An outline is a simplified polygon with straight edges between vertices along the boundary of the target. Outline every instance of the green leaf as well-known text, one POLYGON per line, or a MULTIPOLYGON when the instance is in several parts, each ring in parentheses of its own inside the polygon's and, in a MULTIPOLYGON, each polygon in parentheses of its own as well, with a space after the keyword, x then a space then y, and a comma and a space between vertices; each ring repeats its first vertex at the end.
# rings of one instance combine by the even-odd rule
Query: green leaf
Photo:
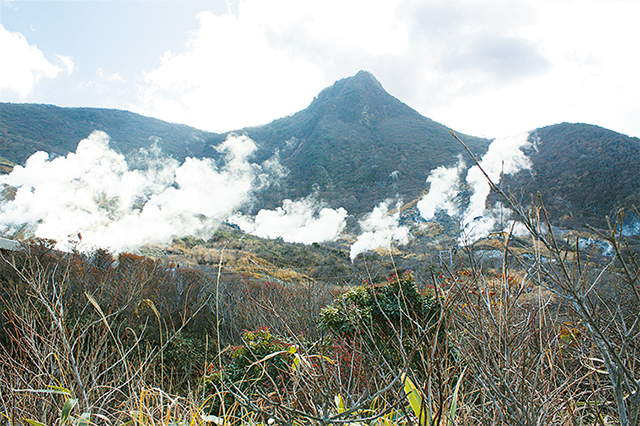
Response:
POLYGON ((292 369, 294 372, 297 371, 300 362, 300 358, 298 354, 295 354, 295 357, 292 364, 292 369))
POLYGON ((32 426, 46 426, 46 425, 37 421, 29 419, 24 419, 32 426))
POLYGON ((452 421, 455 417, 455 416, 457 409, 458 397, 459 389, 461 385, 463 377, 466 371, 466 367, 465 367, 457 381, 453 395, 452 399, 452 403, 450 411, 450 418, 452 421))
POLYGON ((68 422, 71 411, 78 401, 78 399, 74 398, 68 398, 65 402, 62 409, 61 418, 61 424, 64 424, 68 422))
POLYGON ((86 412, 81 414, 77 421, 76 426, 88 426, 92 424, 91 421, 91 413, 86 412))
POLYGON ((53 393, 62 394, 66 395, 70 397, 73 396, 73 392, 69 389, 58 386, 47 385, 48 388, 51 388, 50 392, 53 393))
POLYGON ((422 425, 428 426, 429 422, 428 418, 425 418, 425 414, 422 409, 422 398, 419 391, 413 383, 406 375, 405 373, 402 373, 401 379, 404 385, 404 389, 413 411, 416 416, 419 420, 419 424, 422 425))
POLYGON ((334 398, 338 412, 338 413, 342 413, 346 411, 345 408, 344 402, 340 394, 337 394, 334 398))

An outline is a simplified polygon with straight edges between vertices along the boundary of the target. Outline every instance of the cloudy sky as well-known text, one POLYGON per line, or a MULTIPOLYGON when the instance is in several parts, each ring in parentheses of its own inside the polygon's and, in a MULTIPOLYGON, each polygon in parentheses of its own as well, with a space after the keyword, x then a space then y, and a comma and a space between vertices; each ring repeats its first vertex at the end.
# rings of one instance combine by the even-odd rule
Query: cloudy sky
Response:
POLYGON ((0 101, 48 103, 57 105, 119 108, 212 131, 224 131, 267 122, 305 108, 321 89, 364 68, 375 75, 388 92, 428 117, 462 132, 485 137, 502 137, 562 121, 591 123, 640 138, 640 24, 640 1, 636 0, 314 0, 48 1, 0 0, 0 101))

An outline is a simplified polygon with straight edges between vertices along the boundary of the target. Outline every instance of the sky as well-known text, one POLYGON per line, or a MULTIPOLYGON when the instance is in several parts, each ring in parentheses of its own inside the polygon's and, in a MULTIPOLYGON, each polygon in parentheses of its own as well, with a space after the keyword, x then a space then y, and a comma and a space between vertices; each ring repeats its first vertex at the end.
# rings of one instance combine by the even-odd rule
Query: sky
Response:
POLYGON ((502 138, 560 122, 585 122, 640 138, 640 57, 637 53, 640 40, 640 0, 626 0, 178 0, 44 1, 0 0, 0 102, 44 103, 70 107, 99 107, 123 109, 205 130, 221 132, 267 123, 305 108, 322 89, 363 69, 372 73, 390 93, 423 115, 461 132, 491 138, 502 138))

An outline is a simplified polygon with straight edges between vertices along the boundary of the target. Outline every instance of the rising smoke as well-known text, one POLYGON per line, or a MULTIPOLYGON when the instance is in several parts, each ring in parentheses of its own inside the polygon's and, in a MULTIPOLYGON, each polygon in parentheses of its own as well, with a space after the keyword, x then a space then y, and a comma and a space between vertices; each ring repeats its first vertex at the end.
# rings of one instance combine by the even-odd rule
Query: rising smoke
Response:
POLYGON ((432 170, 427 180, 429 184, 429 191, 416 205, 422 217, 428 220, 433 219, 437 210, 442 210, 446 211, 448 215, 454 217, 459 214, 457 204, 455 200, 460 190, 460 180, 465 168, 464 162, 460 156, 457 166, 448 168, 442 166, 432 170))
POLYGON ((353 262, 358 255, 369 250, 374 250, 378 248, 385 248, 390 249, 392 244, 408 244, 410 236, 408 227, 399 225, 400 213, 400 205, 396 205, 396 210, 393 214, 389 214, 388 209, 388 204, 384 201, 376 207, 359 222, 362 233, 351 247, 350 252, 350 257, 353 262))
POLYGON ((282 206, 272 210, 260 210, 254 218, 242 215, 236 215, 228 220, 236 224, 245 232, 264 238, 282 238, 285 242, 309 244, 316 242, 322 242, 335 240, 345 227, 347 212, 344 208, 332 209, 325 206, 311 196, 304 199, 294 201, 285 199, 282 206))
MULTIPOLYGON (((237 214, 237 210, 250 201, 253 193, 286 173, 275 157, 259 166, 248 161, 256 149, 255 143, 246 136, 231 135, 217 148, 224 158, 219 166, 211 159, 187 158, 182 164, 151 149, 137 157, 137 168, 132 168, 124 156, 110 149, 108 134, 97 131, 79 143, 76 152, 50 160, 48 153, 38 152, 30 157, 24 166, 16 166, 10 175, 0 177, 0 186, 15 188, 15 194, 0 204, 0 230, 6 237, 28 229, 34 236, 58 240, 60 249, 81 236, 80 248, 104 247, 115 251, 132 250, 147 244, 169 242, 173 239, 191 235, 207 238, 224 221, 235 223, 246 232, 265 238, 281 238, 285 241, 308 244, 335 240, 345 228, 347 212, 344 208, 331 209, 313 197, 294 201, 284 200, 282 207, 272 210, 260 210, 254 218, 237 214)), ((509 226, 509 210, 498 205, 487 207, 485 203, 491 188, 478 166, 471 167, 465 175, 465 165, 461 158, 456 166, 449 168, 441 167, 433 170, 428 179, 430 190, 416 206, 426 220, 433 219, 438 210, 460 220, 461 226, 460 244, 469 244, 501 226, 509 226), (458 194, 464 186, 471 194, 468 204, 462 205, 458 194)), ((361 234, 351 248, 350 256, 353 261, 358 254, 381 247, 408 243, 410 236, 408 227, 399 225, 399 208, 390 215, 388 203, 382 203, 360 221, 361 234)), ((480 161, 480 166, 495 183, 499 182, 503 174, 513 174, 532 165, 521 149, 530 145, 528 133, 494 141, 480 161)))
POLYGON ((240 206, 248 201, 258 182, 264 180, 260 167, 246 161, 256 148, 252 140, 243 136, 231 136, 217 148, 225 157, 224 165, 218 168, 212 159, 187 158, 183 164, 169 158, 153 157, 145 169, 131 169, 123 156, 110 149, 108 134, 97 131, 79 143, 76 152, 50 160, 47 153, 37 152, 28 159, 24 167, 16 166, 11 174, 0 178, 0 183, 16 188, 15 196, 0 205, 0 222, 4 235, 10 235, 22 226, 32 227, 34 236, 58 240, 61 249, 70 240, 81 236, 81 247, 105 247, 115 251, 130 250, 145 244, 167 242, 173 238, 188 235, 201 235, 211 232, 240 206))
POLYGON ((440 167, 432 171, 427 181, 430 185, 429 191, 417 205, 422 217, 427 220, 433 219, 437 211, 444 210, 449 215, 459 220, 461 228, 459 243, 463 245, 467 245, 487 236, 493 231, 509 231, 514 229, 518 232, 522 231, 522 227, 509 220, 513 213, 507 208, 498 203, 490 207, 486 205, 487 198, 490 193, 490 187, 487 176, 496 184, 500 182, 503 175, 509 175, 531 168, 531 162, 522 150, 531 147, 529 132, 493 141, 479 163, 470 168, 463 179, 464 164, 461 159, 456 166, 449 168, 440 167), (464 185, 471 191, 471 196, 466 206, 455 200, 464 185))

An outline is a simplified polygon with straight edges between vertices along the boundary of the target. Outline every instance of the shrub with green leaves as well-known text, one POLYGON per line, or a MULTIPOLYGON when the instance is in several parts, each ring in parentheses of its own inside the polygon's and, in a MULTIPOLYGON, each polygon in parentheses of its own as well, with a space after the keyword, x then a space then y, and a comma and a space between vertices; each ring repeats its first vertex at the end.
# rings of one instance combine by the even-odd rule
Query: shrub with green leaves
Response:
POLYGON ((231 354, 231 363, 225 367, 226 378, 242 388, 246 388, 259 385, 264 388, 282 384, 292 364, 293 359, 289 350, 290 345, 272 335, 268 328, 264 328, 253 331, 246 331, 242 336, 243 344, 235 349, 231 354))
POLYGON ((320 326, 338 337, 350 340, 360 340, 372 350, 382 355, 389 361, 396 365, 400 365, 410 356, 415 357, 421 346, 430 343, 429 339, 436 337, 442 344, 445 339, 445 331, 441 321, 443 312, 436 298, 430 294, 420 292, 411 273, 407 273, 401 276, 394 274, 388 277, 386 282, 379 284, 364 284, 341 295, 334 304, 323 309, 320 318, 320 326))
POLYGON ((207 392, 215 391, 218 395, 209 398, 209 411, 217 414, 222 412, 221 402, 229 406, 237 400, 237 396, 241 394, 253 401, 261 399, 274 392, 280 393, 287 388, 290 382, 294 357, 291 345, 273 335, 268 328, 263 328, 253 331, 245 331, 242 335, 243 344, 234 348, 230 353, 229 361, 222 369, 205 376, 203 382, 207 392))

